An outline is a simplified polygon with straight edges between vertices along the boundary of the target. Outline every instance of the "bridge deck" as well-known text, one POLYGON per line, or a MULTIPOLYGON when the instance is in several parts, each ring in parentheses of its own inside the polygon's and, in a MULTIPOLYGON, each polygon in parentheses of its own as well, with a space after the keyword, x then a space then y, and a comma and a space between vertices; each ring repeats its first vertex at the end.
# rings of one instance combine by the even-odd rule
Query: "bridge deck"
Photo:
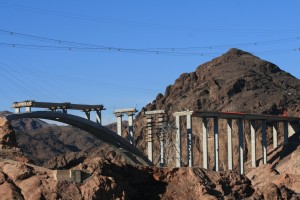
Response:
POLYGON ((289 117, 273 115, 267 115, 251 114, 235 112, 210 112, 194 111, 191 116, 205 118, 210 118, 217 117, 223 119, 236 119, 255 120, 265 120, 270 122, 275 121, 288 121, 292 122, 296 121, 300 121, 300 118, 298 117, 289 117))
POLYGON ((28 101, 25 101, 21 102, 17 102, 13 103, 12 108, 32 107, 40 108, 59 109, 64 109, 83 110, 89 110, 87 111, 94 110, 105 110, 104 106, 102 105, 95 105, 77 104, 73 104, 69 102, 60 103, 44 102, 28 101))

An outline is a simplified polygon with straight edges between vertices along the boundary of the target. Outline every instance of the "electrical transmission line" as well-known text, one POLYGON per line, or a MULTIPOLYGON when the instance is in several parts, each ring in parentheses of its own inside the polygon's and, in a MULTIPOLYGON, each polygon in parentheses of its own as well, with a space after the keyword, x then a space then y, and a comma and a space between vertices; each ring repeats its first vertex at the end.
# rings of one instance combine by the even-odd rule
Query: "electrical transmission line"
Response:
MULTIPOLYGON (((120 52, 133 53, 152 54, 171 55, 194 56, 201 56, 208 55, 221 54, 218 52, 198 52, 201 50, 206 50, 221 49, 228 48, 236 46, 249 46, 268 45, 286 42, 291 41, 299 40, 299 37, 294 37, 271 40, 243 43, 236 44, 216 45, 197 47, 186 47, 150 48, 130 48, 107 46, 70 41, 63 40, 21 33, 9 31, 0 29, 0 33, 10 35, 14 37, 18 37, 25 38, 31 40, 36 40, 51 43, 57 45, 46 45, 30 44, 14 43, 0 42, 0 46, 4 47, 19 48, 29 49, 52 50, 77 51, 91 51, 89 52, 98 51, 120 52)), ((295 51, 300 50, 300 48, 296 47, 298 48, 283 49, 263 51, 254 53, 272 53, 280 51, 295 51)))

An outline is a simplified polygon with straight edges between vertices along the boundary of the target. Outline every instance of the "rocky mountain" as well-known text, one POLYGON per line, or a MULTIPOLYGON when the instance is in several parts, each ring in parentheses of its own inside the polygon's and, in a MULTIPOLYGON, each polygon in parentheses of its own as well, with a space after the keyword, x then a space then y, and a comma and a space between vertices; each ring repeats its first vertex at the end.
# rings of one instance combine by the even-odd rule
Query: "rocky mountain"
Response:
MULTIPOLYGON (((300 116, 300 80, 271 63, 263 60, 247 52, 237 49, 231 49, 221 56, 199 66, 194 72, 182 74, 179 78, 175 80, 174 84, 167 87, 164 94, 158 94, 155 100, 144 107, 137 116, 135 121, 136 139, 137 146, 146 153, 146 144, 147 138, 146 119, 144 115, 144 111, 162 109, 166 111, 168 124, 174 124, 173 112, 188 110, 210 111, 237 112, 280 115, 283 111, 283 107, 287 107, 287 115, 292 116, 300 116), (281 104, 284 100, 286 105, 281 104)), ((201 166, 202 160, 202 130, 199 119, 193 119, 193 140, 195 163, 196 166, 201 166)), ((220 120, 219 128, 221 168, 226 170, 227 156, 226 152, 227 146, 227 131, 225 121, 220 120)), ((249 122, 244 123, 245 137, 245 158, 250 159, 250 133, 249 122)), ((186 147, 186 138, 184 130, 185 125, 184 118, 181 123, 183 134, 182 133, 183 149, 186 147)), ((154 137, 154 143, 156 150, 154 156, 156 163, 158 162, 158 138, 154 137)), ((236 132, 233 136, 234 148, 234 154, 238 154, 237 144, 238 140, 236 132)), ((209 152, 213 152, 213 137, 209 133, 209 152)), ((213 153, 209 153, 210 167, 213 167, 213 153)), ((173 128, 169 137, 174 141, 175 130, 173 128)), ((183 162, 186 163, 186 151, 183 151, 183 162)), ((257 144, 261 142, 261 137, 259 133, 257 139, 257 144)), ((212 121, 209 121, 208 129, 212 129, 212 121)), ((261 149, 259 146, 256 151, 261 155, 261 149)), ((267 137, 271 138, 270 126, 267 137)), ((170 166, 174 166, 174 162, 170 162, 170 166)), ((282 142, 282 133, 279 137, 282 142)), ((238 164, 236 159, 234 165, 238 164)), ((233 126, 237 126, 236 121, 233 126)), ((174 158, 172 154, 169 158, 174 158)))
POLYGON ((263 60, 249 53, 236 49, 231 49, 221 56, 199 66, 194 72, 182 74, 174 83, 166 88, 165 94, 158 94, 154 101, 146 106, 145 110, 163 109, 170 113, 170 112, 186 110, 225 111, 253 113, 260 113, 278 114, 280 105, 280 101, 284 95, 288 95, 287 105, 288 109, 288 114, 293 115, 300 112, 299 104, 300 100, 299 94, 300 92, 300 81, 288 73, 283 71, 277 66, 269 62, 263 60), (268 96, 268 101, 265 100, 268 96))

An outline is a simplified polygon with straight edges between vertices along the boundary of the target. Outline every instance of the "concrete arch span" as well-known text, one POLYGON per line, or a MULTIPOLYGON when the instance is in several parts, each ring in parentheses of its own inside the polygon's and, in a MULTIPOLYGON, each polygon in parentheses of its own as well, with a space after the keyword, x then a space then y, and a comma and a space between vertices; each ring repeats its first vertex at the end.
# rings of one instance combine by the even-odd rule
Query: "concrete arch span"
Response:
POLYGON ((146 156, 126 140, 109 129, 99 124, 81 117, 69 114, 57 112, 45 111, 37 111, 33 112, 16 114, 10 114, 6 115, 7 120, 10 121, 16 120, 24 118, 38 118, 51 120, 60 122, 68 124, 81 129, 93 135, 103 141, 107 143, 112 145, 116 150, 124 155, 131 162, 138 164, 148 165, 152 166, 153 165, 146 156))

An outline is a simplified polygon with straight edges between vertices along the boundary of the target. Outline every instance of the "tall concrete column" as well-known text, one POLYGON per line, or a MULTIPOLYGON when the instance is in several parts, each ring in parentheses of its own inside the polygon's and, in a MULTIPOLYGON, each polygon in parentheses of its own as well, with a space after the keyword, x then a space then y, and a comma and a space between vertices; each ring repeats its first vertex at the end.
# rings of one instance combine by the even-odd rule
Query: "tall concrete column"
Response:
POLYGON ((239 158, 240 170, 240 174, 243 174, 244 172, 244 143, 243 139, 244 141, 243 130, 243 119, 238 119, 238 127, 239 143, 239 158))
POLYGON ((25 112, 27 112, 27 113, 31 112, 31 107, 29 106, 27 107, 25 107, 25 112))
POLYGON ((274 122, 273 125, 273 147, 274 149, 278 147, 278 139, 277 136, 278 138, 277 127, 277 122, 274 122))
POLYGON ((117 132, 119 136, 122 136, 122 116, 124 116, 120 113, 116 113, 117 121, 117 132))
POLYGON ((84 111, 86 116, 86 119, 90 120, 90 111, 84 111))
POLYGON ((96 110, 96 123, 99 123, 101 125, 102 124, 102 120, 101 111, 100 110, 96 110))
POLYGON ((251 121, 250 124, 251 141, 251 159, 252 167, 256 167, 256 133, 254 128, 255 122, 256 121, 251 121))
POLYGON ((267 144, 266 129, 266 122, 264 119, 262 122, 262 150, 263 160, 263 164, 266 164, 267 162, 267 144))
POLYGON ((158 117, 158 127, 159 145, 159 155, 160 153, 159 160, 160 165, 162 168, 165 164, 166 163, 164 155, 164 144, 165 140, 164 136, 163 127, 164 118, 165 114, 166 114, 164 110, 154 110, 150 111, 145 111, 145 115, 147 119, 148 134, 147 141, 148 146, 147 148, 148 154, 148 158, 152 163, 153 161, 153 142, 152 127, 158 117), (157 117, 157 118, 155 117, 156 115, 157 117))
POLYGON ((202 124, 203 140, 203 168, 208 169, 208 142, 207 125, 207 118, 202 118, 202 124))
POLYGON ((160 146, 160 167, 163 167, 165 165, 164 156, 164 138, 163 133, 161 127, 162 129, 163 123, 162 125, 163 121, 163 116, 159 116, 159 124, 158 122, 159 126, 159 128, 160 134, 159 132, 160 146))
POLYGON ((175 146, 176 150, 176 167, 181 167, 182 158, 181 145, 181 138, 180 121, 180 116, 175 116, 176 118, 176 142, 175 146))
POLYGON ((148 154, 148 158, 152 163, 153 161, 153 144, 152 129, 152 117, 150 116, 148 117, 147 118, 147 125, 148 131, 147 142, 148 146, 147 147, 148 154))
POLYGON ((20 113, 20 108, 18 107, 19 108, 15 108, 15 113, 20 113))
POLYGON ((128 117, 128 127, 129 137, 129 141, 133 146, 134 144, 134 137, 133 118, 134 113, 130 112, 131 113, 127 113, 128 117))
POLYGON ((219 171, 219 143, 218 128, 218 118, 216 117, 214 117, 214 155, 215 167, 215 171, 219 171))
POLYGON ((284 144, 287 144, 288 142, 288 122, 286 121, 284 121, 284 144))
POLYGON ((233 149, 232 142, 232 121, 233 120, 229 119, 227 121, 227 128, 228 150, 228 170, 233 170, 233 152, 232 147, 233 149))
POLYGON ((192 116, 190 115, 185 116, 187 117, 187 152, 188 162, 188 166, 191 167, 193 166, 193 154, 192 137, 192 116))

